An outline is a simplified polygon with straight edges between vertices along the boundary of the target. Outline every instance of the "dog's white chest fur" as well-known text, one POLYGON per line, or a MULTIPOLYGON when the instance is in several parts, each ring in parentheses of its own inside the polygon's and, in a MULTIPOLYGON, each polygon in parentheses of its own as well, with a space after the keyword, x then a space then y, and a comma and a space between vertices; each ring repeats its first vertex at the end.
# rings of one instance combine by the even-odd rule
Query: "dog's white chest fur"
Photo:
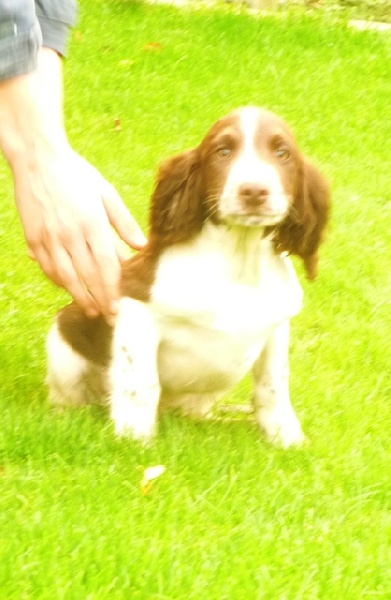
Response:
POLYGON ((151 300, 148 307, 156 324, 159 339, 158 360, 159 377, 163 392, 173 395, 177 394, 223 392, 232 387, 249 371, 260 353, 272 329, 281 322, 290 318, 301 309, 302 291, 289 259, 275 254, 270 240, 262 239, 259 231, 240 228, 233 234, 209 224, 198 239, 172 251, 168 248, 160 259, 151 300))

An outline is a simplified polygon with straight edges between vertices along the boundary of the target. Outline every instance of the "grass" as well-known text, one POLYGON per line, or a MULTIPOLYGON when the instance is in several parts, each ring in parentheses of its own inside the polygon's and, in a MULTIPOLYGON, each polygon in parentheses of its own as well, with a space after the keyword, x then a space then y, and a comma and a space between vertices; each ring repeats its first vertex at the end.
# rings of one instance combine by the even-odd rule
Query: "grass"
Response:
MULTIPOLYGON (((304 280, 305 308, 292 324, 291 395, 311 444, 300 450, 281 451, 268 446, 248 421, 195 424, 169 415, 163 419, 158 440, 147 451, 128 441, 117 441, 105 411, 95 408, 55 413, 46 404, 44 338, 55 311, 68 300, 64 292, 54 289, 28 261, 18 219, 12 205, 11 179, 4 164, 0 165, 0 181, 4 198, 0 221, 3 257, 0 266, 0 352, 2 426, 0 432, 0 600, 123 600, 244 600, 366 600, 391 598, 390 389, 391 283, 389 251, 391 121, 389 117, 391 36, 386 33, 353 31, 346 26, 347 17, 318 11, 303 14, 284 12, 258 19, 234 8, 184 10, 111 0, 81 1, 81 16, 65 69, 67 97, 66 113, 69 135, 74 145, 114 183, 137 218, 144 224, 156 164, 164 157, 197 143, 214 119, 237 105, 255 103, 276 110, 290 122, 302 147, 331 180, 334 201, 333 222, 322 254, 319 280, 313 285, 304 280), (167 469, 147 496, 140 492, 142 468, 162 463, 167 469)), ((246 379, 229 400, 246 401, 250 386, 246 379)))

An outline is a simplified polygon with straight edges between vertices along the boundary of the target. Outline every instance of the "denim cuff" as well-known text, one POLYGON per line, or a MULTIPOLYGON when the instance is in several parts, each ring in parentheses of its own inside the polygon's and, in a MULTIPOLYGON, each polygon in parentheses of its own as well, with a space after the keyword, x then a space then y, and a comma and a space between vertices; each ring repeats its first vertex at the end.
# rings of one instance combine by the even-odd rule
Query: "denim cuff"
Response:
POLYGON ((67 43, 69 35, 69 29, 76 24, 77 16, 77 5, 75 0, 35 0, 37 17, 41 28, 42 36, 42 44, 47 47, 51 48, 57 52, 62 56, 66 56, 67 43))
POLYGON ((0 80, 6 79, 25 74, 34 70, 37 66, 37 54, 42 42, 41 31, 37 20, 30 28, 25 31, 18 32, 14 21, 3 21, 0 25, 0 80))
POLYGON ((69 29, 68 25, 58 21, 53 21, 42 16, 38 16, 40 26, 42 34, 42 45, 50 48, 54 50, 60 55, 65 57, 67 53, 67 43, 69 35, 69 29))
POLYGON ((39 48, 43 45, 52 49, 62 56, 66 56, 66 49, 70 28, 75 25, 77 17, 77 5, 76 0, 35 0, 35 4, 30 0, 0 0, 0 80, 11 78, 31 72, 37 68, 37 59, 39 48))

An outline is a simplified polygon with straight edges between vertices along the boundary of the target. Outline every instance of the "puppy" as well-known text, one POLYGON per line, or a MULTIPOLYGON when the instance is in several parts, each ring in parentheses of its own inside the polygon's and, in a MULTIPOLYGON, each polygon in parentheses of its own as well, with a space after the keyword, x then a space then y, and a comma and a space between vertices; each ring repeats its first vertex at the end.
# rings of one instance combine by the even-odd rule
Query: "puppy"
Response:
POLYGON ((251 370, 254 382, 252 402, 257 421, 268 439, 284 447, 301 443, 305 437, 290 401, 288 381, 288 349, 290 320, 301 308, 302 290, 288 254, 302 257, 308 277, 313 280, 317 275, 318 251, 329 216, 329 190, 324 178, 300 152, 287 124, 272 112, 255 107, 243 107, 232 112, 215 123, 198 146, 164 162, 159 171, 151 201, 148 245, 123 265, 118 317, 113 328, 101 317, 88 319, 74 303, 59 312, 48 337, 48 383, 51 400, 55 403, 78 405, 98 400, 108 401, 116 433, 129 435, 138 440, 147 441, 156 433, 159 409, 174 408, 195 418, 206 416, 217 402, 251 370))

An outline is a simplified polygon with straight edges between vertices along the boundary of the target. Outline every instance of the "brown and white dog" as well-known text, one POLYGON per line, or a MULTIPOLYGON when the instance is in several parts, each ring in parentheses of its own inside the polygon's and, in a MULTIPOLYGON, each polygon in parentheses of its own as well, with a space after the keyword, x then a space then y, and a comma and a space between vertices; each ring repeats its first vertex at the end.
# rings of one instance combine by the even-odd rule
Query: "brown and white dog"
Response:
POLYGON ((300 152, 286 123, 268 110, 244 106, 214 123, 199 146, 169 159, 161 166, 151 201, 148 245, 123 266, 119 312, 114 328, 101 318, 88 319, 74 303, 60 311, 48 337, 48 383, 52 402, 76 405, 107 398, 116 432, 144 441, 155 435, 159 408, 172 407, 196 418, 207 415, 215 403, 251 370, 254 378, 253 407, 260 426, 270 440, 286 447, 303 441, 302 429, 290 402, 288 383, 288 350, 290 318, 300 312, 302 291, 288 254, 302 257, 309 279, 317 275, 317 252, 329 214, 329 192, 325 180, 300 152))

